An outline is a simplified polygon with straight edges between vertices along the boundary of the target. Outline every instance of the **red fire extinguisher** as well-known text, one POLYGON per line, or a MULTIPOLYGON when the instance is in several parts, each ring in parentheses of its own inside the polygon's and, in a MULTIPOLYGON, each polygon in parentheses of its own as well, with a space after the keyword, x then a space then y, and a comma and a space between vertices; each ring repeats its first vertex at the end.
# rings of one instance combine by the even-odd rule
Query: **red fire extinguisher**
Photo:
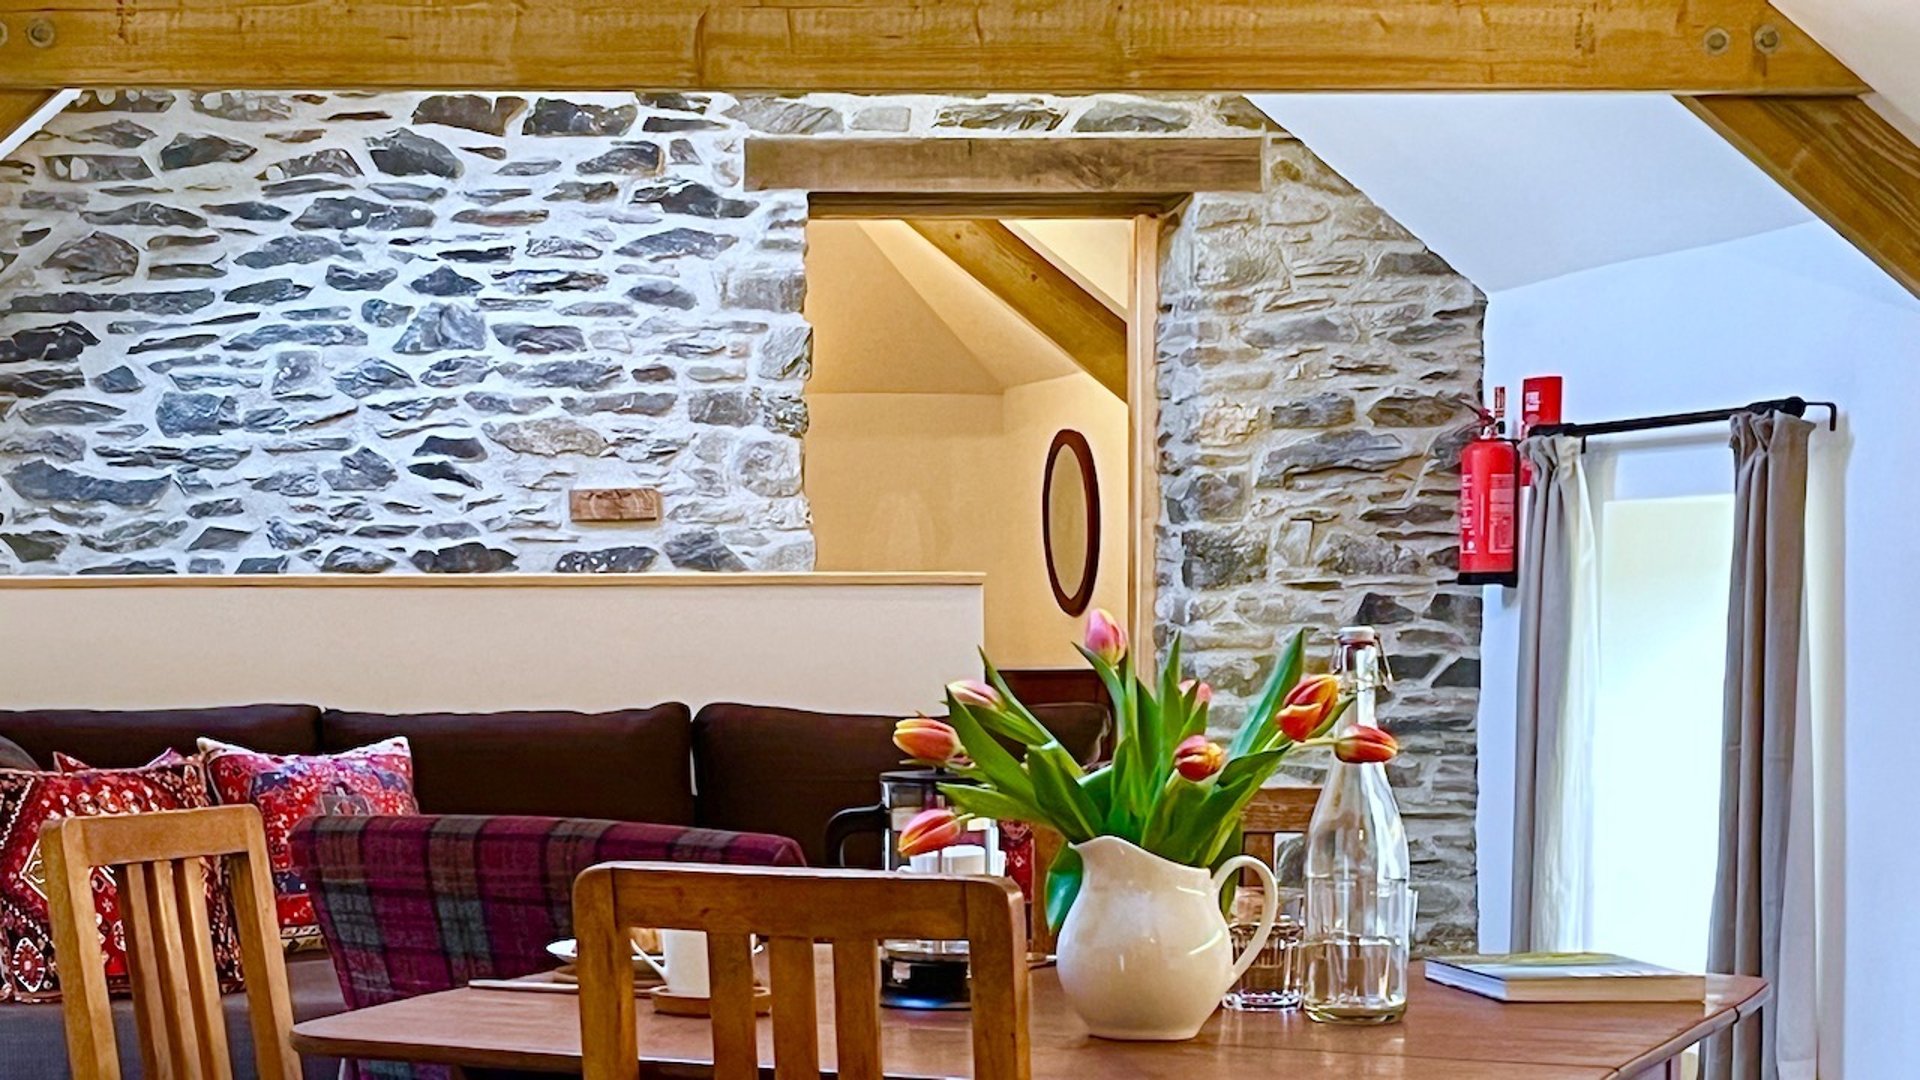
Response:
POLYGON ((1459 537, 1458 581, 1463 584, 1516 586, 1518 582, 1517 562, 1518 498, 1520 474, 1520 461, 1516 442, 1504 436, 1503 394, 1496 394, 1496 412, 1482 412, 1482 424, 1477 436, 1462 450, 1459 537))

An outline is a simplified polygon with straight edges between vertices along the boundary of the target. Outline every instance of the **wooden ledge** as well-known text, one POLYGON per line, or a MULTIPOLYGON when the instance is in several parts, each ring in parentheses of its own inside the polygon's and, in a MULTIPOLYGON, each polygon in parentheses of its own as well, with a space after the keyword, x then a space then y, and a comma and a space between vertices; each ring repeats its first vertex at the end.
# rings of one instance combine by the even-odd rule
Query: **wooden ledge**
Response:
POLYGON ((598 587, 828 587, 977 586, 985 583, 985 573, 963 572, 673 573, 605 574, 520 573, 444 575, 409 574, 351 575, 318 573, 249 575, 172 575, 22 576, 0 577, 0 589, 179 588, 451 588, 598 587))

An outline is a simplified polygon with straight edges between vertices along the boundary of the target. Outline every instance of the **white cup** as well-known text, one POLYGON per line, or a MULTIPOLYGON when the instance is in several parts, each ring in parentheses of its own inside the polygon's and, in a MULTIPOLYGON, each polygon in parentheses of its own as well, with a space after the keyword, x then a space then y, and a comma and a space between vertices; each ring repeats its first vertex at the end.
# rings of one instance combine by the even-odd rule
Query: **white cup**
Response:
POLYGON ((665 929, 659 933, 665 969, 664 976, 669 991, 678 996, 702 998, 710 997, 710 978, 706 933, 699 931, 665 929))

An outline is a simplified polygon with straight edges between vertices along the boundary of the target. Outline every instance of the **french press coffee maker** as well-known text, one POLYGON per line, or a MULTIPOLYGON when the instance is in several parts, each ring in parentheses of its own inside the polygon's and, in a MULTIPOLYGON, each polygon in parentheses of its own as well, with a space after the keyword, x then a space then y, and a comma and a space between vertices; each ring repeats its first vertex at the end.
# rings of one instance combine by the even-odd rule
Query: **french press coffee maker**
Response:
MULTIPOLYGON (((1005 860, 1000 848, 998 822, 982 818, 972 819, 962 842, 934 852, 908 857, 899 856, 896 841, 909 822, 924 810, 950 806, 938 785, 962 780, 957 775, 940 769, 905 769, 880 773, 881 803, 840 811, 828 823, 827 850, 838 866, 847 866, 846 844, 858 835, 879 834, 883 841, 883 868, 890 872, 917 874, 998 875, 1005 872, 1005 860)), ((964 1009, 968 1007, 968 946, 965 940, 896 939, 883 942, 881 1004, 890 1007, 912 1009, 964 1009)))

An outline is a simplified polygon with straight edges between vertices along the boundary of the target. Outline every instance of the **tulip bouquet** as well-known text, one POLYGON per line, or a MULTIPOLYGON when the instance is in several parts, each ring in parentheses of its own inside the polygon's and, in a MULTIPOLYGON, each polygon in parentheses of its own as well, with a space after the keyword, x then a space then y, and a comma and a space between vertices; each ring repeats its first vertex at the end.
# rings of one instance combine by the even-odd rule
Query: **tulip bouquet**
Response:
POLYGON ((953 809, 927 809, 911 821, 897 839, 903 856, 935 851, 962 840, 971 817, 1024 821, 1053 828, 1067 840, 1046 876, 1048 921, 1058 930, 1080 887, 1083 872, 1079 854, 1070 846, 1101 835, 1117 836, 1176 864, 1214 868, 1242 850, 1241 820, 1247 805, 1289 751, 1328 746, 1344 762, 1383 762, 1399 752, 1391 734, 1365 727, 1336 739, 1328 734, 1349 703, 1333 675, 1303 675, 1305 631, 1293 636, 1238 730, 1224 745, 1207 736, 1211 688, 1203 682, 1179 679, 1181 641, 1176 634, 1157 679, 1138 671, 1124 633, 1110 614, 1096 609, 1089 617, 1081 652, 1100 677, 1112 700, 1117 736, 1111 763, 1085 769, 1012 693, 989 661, 985 681, 967 680, 947 686, 948 720, 918 716, 898 722, 893 741, 916 763, 944 768, 962 780, 941 786, 953 809), (1008 750, 1002 740, 1021 748, 1021 757, 1008 750))

